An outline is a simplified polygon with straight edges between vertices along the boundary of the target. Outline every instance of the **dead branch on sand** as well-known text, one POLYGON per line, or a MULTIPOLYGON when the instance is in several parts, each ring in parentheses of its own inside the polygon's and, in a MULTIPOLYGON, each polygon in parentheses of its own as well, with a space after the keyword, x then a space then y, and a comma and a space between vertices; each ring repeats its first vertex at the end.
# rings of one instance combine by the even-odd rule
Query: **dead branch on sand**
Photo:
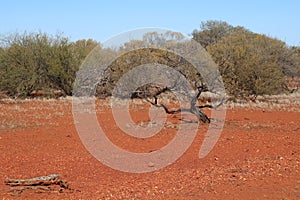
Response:
POLYGON ((13 179, 9 178, 5 179, 4 183, 7 185, 11 186, 11 189, 8 191, 15 194, 19 194, 26 190, 38 190, 39 192, 44 191, 55 191, 62 192, 66 189, 70 189, 69 184, 61 179, 61 176, 57 174, 53 174, 46 176, 42 176, 29 179, 13 179))

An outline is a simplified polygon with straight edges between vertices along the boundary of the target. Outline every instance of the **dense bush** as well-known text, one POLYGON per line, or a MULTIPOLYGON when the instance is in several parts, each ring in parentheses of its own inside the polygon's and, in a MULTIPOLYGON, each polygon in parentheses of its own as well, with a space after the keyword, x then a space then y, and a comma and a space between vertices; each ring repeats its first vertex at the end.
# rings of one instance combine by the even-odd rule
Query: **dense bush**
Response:
MULTIPOLYGON (((183 74, 188 80, 192 83, 201 78, 200 74, 197 71, 193 66, 184 59, 179 56, 161 49, 149 48, 139 48, 141 49, 134 50, 120 56, 113 62, 105 72, 97 87, 97 95, 100 97, 105 97, 111 95, 116 84, 121 77, 130 70, 138 66, 150 63, 154 66, 158 65, 162 65, 169 66, 183 74)), ((172 77, 173 73, 170 72, 169 79, 171 83, 174 77, 172 77)), ((169 75, 165 70, 163 74, 165 75, 169 75)), ((162 79, 163 77, 156 77, 156 79, 162 79)), ((147 74, 148 77, 154 74, 147 74)), ((156 75, 158 73, 152 72, 156 75)), ((123 87, 130 87, 128 85, 123 87)), ((130 85, 130 82, 126 83, 130 85)))
POLYGON ((75 78, 75 74, 78 69, 80 64, 87 54, 96 44, 96 42, 90 40, 86 41, 79 41, 75 43, 71 43, 69 39, 60 35, 52 36, 40 32, 38 33, 11 34, 2 38, 2 47, 0 53, 0 73, 1 77, 0 82, 0 91, 7 94, 7 95, 16 97, 29 96, 32 91, 43 90, 47 91, 52 90, 62 90, 65 94, 70 95, 72 92, 72 86, 75 78))
POLYGON ((200 31, 196 30, 193 33, 193 38, 202 44, 210 54, 218 65, 226 88, 228 93, 238 98, 268 94, 275 94, 280 93, 286 90, 285 83, 285 76, 291 75, 291 74, 300 76, 297 67, 299 70, 299 57, 297 57, 295 48, 293 51, 283 42, 264 35, 251 32, 242 27, 233 27, 224 22, 213 21, 202 23, 200 31))
MULTIPOLYGON (((236 98, 279 93, 285 91, 285 77, 300 77, 300 47, 289 47, 282 41, 260 34, 256 34, 242 27, 235 27, 221 21, 208 21, 201 23, 200 30, 194 30, 192 34, 194 40, 198 41, 209 53, 218 65, 228 93, 236 98)), ((48 94, 55 90, 71 96, 76 73, 81 64, 93 48, 100 44, 93 40, 80 40, 72 42, 66 37, 60 34, 53 36, 41 32, 35 33, 12 34, 0 37, 0 93, 13 97, 25 97, 36 91, 44 91, 48 94)), ((171 40, 181 40, 183 36, 178 33, 168 32, 164 34, 154 32, 146 34, 141 40, 133 40, 127 43, 119 50, 97 48, 99 52, 98 56, 109 59, 113 55, 120 55, 105 72, 104 80, 98 84, 97 93, 105 96, 110 95, 114 86, 121 76, 133 67, 152 62, 169 66, 183 73, 193 83, 201 77, 190 63, 174 54, 161 50, 151 48, 151 45, 179 45, 171 40), (123 51, 137 48, 145 43, 149 44, 149 48, 132 51, 122 55, 123 51)), ((90 62, 98 62, 96 58, 90 62)))

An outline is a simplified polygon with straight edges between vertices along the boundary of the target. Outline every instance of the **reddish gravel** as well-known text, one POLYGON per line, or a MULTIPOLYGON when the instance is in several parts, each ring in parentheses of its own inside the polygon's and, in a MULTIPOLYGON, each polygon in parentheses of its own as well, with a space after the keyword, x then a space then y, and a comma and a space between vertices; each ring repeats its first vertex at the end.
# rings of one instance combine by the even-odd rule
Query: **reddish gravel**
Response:
MULTIPOLYGON (((0 102, 0 195, 1 199, 198 199, 300 199, 300 112, 252 110, 248 109, 231 109, 227 110, 226 122, 220 139, 210 154, 203 159, 198 159, 198 152, 203 140, 207 125, 201 125, 193 143, 186 153, 174 163, 158 171, 140 174, 134 174, 117 171, 104 165, 91 156, 80 141, 74 125, 71 102, 67 100, 55 100, 51 101, 0 102), (41 191, 27 190, 18 195, 7 191, 11 189, 3 183, 6 178, 30 178, 38 176, 53 174, 54 173, 61 174, 63 180, 68 182, 73 190, 57 191, 41 191)), ((111 140, 117 145, 128 150, 136 152, 148 152, 166 145, 176 134, 176 125, 180 116, 168 117, 168 125, 160 133, 149 139, 134 139, 121 132, 113 121, 112 115, 108 106, 98 106, 103 102, 98 102, 97 110, 99 122, 111 140)), ((131 109, 135 122, 147 121, 145 114, 147 106, 131 109)))

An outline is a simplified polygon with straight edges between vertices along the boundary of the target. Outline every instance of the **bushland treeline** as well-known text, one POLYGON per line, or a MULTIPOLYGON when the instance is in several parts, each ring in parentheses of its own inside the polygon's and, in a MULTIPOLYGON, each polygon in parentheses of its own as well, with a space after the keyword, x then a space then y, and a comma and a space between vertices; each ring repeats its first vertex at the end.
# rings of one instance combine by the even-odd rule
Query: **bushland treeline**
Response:
MULTIPOLYGON (((211 56, 218 66, 221 74, 228 94, 237 98, 241 98, 267 94, 276 94, 288 91, 285 83, 288 77, 293 78, 300 77, 300 46, 287 46, 283 41, 264 35, 253 32, 243 27, 234 27, 225 22, 219 21, 207 21, 201 23, 199 30, 195 29, 191 34, 194 40, 200 43, 211 56)), ((59 90, 66 95, 71 95, 76 74, 81 64, 89 53, 97 46, 101 49, 101 44, 93 39, 84 39, 73 42, 62 34, 52 35, 43 32, 31 33, 15 33, 1 36, 0 41, 0 93, 12 97, 27 97, 37 91, 44 91, 51 94, 51 91, 59 90)), ((184 62, 176 63, 177 57, 172 55, 166 55, 166 52, 157 50, 141 52, 121 57, 111 64, 110 70, 106 71, 106 82, 96 91, 104 94, 109 95, 114 84, 122 74, 128 70, 130 66, 144 64, 148 62, 156 62, 170 66, 179 65, 184 66, 189 64, 184 62)), ((115 49, 105 50, 105 55, 113 54, 126 48, 131 48, 141 43, 151 40, 157 40, 151 42, 160 42, 163 37, 164 40, 178 39, 179 33, 167 36, 156 33, 148 33, 139 41, 135 40, 127 43, 120 49, 115 49)), ((192 70, 184 72, 188 74, 197 73, 192 70)))

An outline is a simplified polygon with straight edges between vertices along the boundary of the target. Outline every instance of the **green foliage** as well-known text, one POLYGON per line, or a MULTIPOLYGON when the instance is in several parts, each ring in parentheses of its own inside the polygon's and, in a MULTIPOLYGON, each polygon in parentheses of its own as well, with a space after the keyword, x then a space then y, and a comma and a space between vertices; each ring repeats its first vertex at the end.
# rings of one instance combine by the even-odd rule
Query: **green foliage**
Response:
MULTIPOLYGON (((110 65, 104 76, 98 85, 97 92, 98 96, 103 97, 111 95, 114 88, 118 80, 126 73, 130 70, 138 66, 151 63, 155 65, 155 64, 159 64, 172 67, 178 71, 185 75, 185 76, 190 82, 194 82, 197 80, 201 79, 200 75, 194 67, 188 62, 184 59, 177 55, 166 51, 167 50, 152 48, 140 48, 121 55, 110 65)), ((132 46, 131 43, 127 45, 132 46)), ((147 74, 150 76, 152 74, 147 74)))
POLYGON ((244 97, 268 94, 276 94, 283 91, 284 77, 281 68, 281 54, 285 48, 285 44, 279 40, 273 39, 263 35, 248 32, 243 34, 237 33, 230 34, 222 37, 217 42, 213 43, 207 47, 208 52, 212 55, 215 61, 219 65, 219 69, 224 81, 225 87, 230 94, 236 97, 244 97))
POLYGON ((100 44, 99 43, 91 39, 85 40, 86 39, 82 39, 70 44, 70 48, 73 53, 73 55, 72 55, 76 62, 76 66, 77 64, 79 66, 83 61, 96 46, 100 44))
MULTIPOLYGON (((193 46, 189 46, 191 41, 183 41, 184 37, 180 33, 172 32, 163 33, 151 32, 145 34, 141 40, 133 40, 127 43, 121 48, 117 50, 109 49, 102 49, 98 42, 91 39, 73 42, 60 34, 53 36, 41 32, 35 33, 26 33, 20 34, 16 33, 0 37, 0 92, 13 97, 22 97, 29 96, 32 91, 42 90, 46 91, 61 90, 67 95, 72 95, 72 90, 76 74, 80 66, 92 68, 99 65, 99 59, 109 60, 117 54, 117 58, 104 73, 104 79, 98 83, 97 94, 104 96, 110 95, 116 83, 122 75, 137 66, 149 63, 155 63, 170 66, 184 75, 191 83, 202 82, 202 77, 194 67, 186 60, 167 50, 177 48, 177 45, 182 45, 193 52, 193 46), (98 48, 91 55, 90 53, 98 44, 98 48), (164 49, 153 48, 161 45, 164 49), (88 55, 90 59, 83 62, 88 55)), ((208 52, 217 63, 228 93, 237 98, 269 94, 276 94, 284 91, 284 78, 289 77, 300 77, 300 47, 287 47, 284 42, 260 34, 256 34, 240 26, 236 27, 221 21, 207 21, 201 23, 200 30, 194 30, 192 34, 194 40, 198 41, 208 52)), ((80 82, 90 82, 89 77, 82 76, 80 82)), ((196 55, 198 60, 206 59, 201 55, 196 55)), ((97 80, 98 73, 94 72, 93 80, 97 80)))
MULTIPOLYGON (((201 80, 201 76, 193 66, 183 58, 180 57, 180 56, 166 50, 163 48, 167 48, 173 49, 178 45, 178 41, 182 41, 183 37, 180 33, 174 32, 159 33, 155 32, 149 32, 144 35, 142 40, 132 40, 129 42, 125 43, 123 47, 118 50, 118 56, 116 60, 111 63, 107 70, 102 79, 99 83, 97 89, 97 95, 100 97, 105 97, 111 95, 114 88, 119 79, 126 73, 130 70, 138 66, 151 63, 154 65, 159 64, 171 67, 176 70, 183 74, 191 83, 201 80), (164 47, 161 49, 155 48, 157 47, 164 47)), ((147 74, 150 76, 152 74, 147 74)), ((185 43, 182 43, 183 46, 185 43)))
POLYGON ((194 30, 192 34, 194 40, 198 42, 205 48, 209 45, 215 42, 216 42, 221 38, 226 35, 238 32, 238 33, 242 33, 249 32, 248 30, 242 27, 238 26, 239 27, 234 27, 226 22, 213 20, 208 20, 210 21, 202 22, 200 26, 200 30, 194 30))
POLYGON ((297 77, 299 78, 300 76, 300 47, 291 47, 286 50, 284 56, 283 54, 282 58, 284 61, 283 69, 283 73, 287 76, 292 78, 297 77))
POLYGON ((18 96, 29 96, 32 91, 37 90, 44 90, 48 91, 57 89, 62 90, 65 94, 70 95, 72 92, 72 86, 75 78, 75 74, 84 58, 96 43, 91 40, 85 41, 83 40, 73 44, 69 40, 69 39, 60 35, 52 36, 40 32, 36 33, 12 34, 3 38, 2 39, 2 47, 0 53, 0 72, 1 76, 0 85, 0 92, 4 92, 10 96, 20 97, 18 96), (87 45, 83 46, 82 43, 87 45))
POLYGON ((236 27, 230 25, 225 22, 219 21, 209 21, 201 23, 200 30, 194 30, 193 34, 193 38, 201 44, 210 53, 212 57, 219 66, 219 69, 223 79, 227 92, 235 97, 245 97, 269 94, 276 94, 282 92, 286 89, 284 80, 284 76, 294 76, 298 73, 299 65, 299 53, 297 57, 296 48, 290 48, 286 46, 284 42, 261 34, 256 34, 240 26, 236 27))

